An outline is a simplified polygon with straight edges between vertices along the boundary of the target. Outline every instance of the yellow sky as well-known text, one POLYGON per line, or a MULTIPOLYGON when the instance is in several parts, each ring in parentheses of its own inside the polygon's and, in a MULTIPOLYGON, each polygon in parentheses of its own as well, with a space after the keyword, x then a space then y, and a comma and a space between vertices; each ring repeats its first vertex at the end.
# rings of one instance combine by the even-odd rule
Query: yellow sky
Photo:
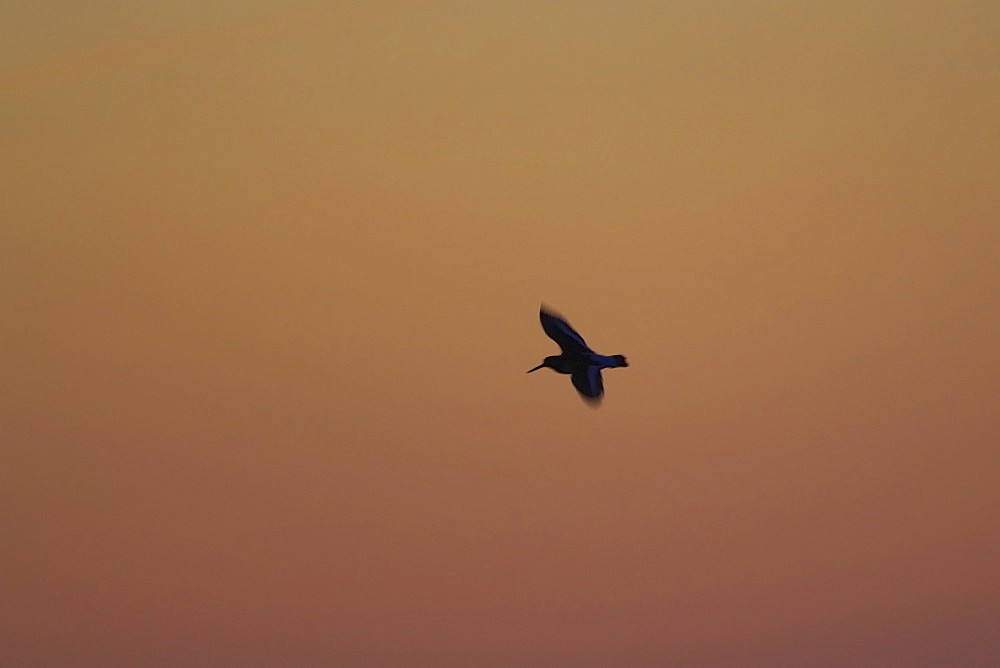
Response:
POLYGON ((1000 9, 988 2, 851 2, 818 8, 790 2, 282 3, 266 1, 15 5, 0 23, 0 217, 0 358, 4 545, 1 663, 12 665, 984 665, 997 653, 1000 400, 1000 206, 1000 9), (607 397, 596 412, 581 403, 564 375, 523 372, 556 351, 536 320, 541 301, 562 311, 600 353, 628 355, 632 366, 605 372, 607 397))

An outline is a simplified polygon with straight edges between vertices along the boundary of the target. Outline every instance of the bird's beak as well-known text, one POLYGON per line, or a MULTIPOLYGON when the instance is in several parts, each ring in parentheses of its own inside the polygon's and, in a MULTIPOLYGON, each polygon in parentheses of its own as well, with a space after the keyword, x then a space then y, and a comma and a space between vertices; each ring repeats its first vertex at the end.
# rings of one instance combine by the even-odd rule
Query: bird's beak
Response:
POLYGON ((526 373, 530 373, 544 367, 546 365, 543 363, 527 371, 526 373))

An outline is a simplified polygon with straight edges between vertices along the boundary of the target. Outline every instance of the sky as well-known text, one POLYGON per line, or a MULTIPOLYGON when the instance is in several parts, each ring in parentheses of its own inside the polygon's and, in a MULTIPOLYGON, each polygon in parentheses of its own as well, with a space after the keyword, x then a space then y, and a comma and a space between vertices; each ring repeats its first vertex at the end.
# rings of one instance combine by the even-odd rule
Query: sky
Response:
POLYGON ((788 1, 287 2, 269 1, 85 2, 8 2, 0 12, 0 449, 0 593, 0 664, 15 666, 516 666, 690 665, 694 666, 995 665, 1000 659, 1000 202, 1000 4, 980 0, 799 3, 788 1), (599 353, 628 355, 630 367, 605 371, 606 400, 596 411, 582 402, 564 375, 524 372, 558 350, 537 322, 541 302, 564 314, 599 353))

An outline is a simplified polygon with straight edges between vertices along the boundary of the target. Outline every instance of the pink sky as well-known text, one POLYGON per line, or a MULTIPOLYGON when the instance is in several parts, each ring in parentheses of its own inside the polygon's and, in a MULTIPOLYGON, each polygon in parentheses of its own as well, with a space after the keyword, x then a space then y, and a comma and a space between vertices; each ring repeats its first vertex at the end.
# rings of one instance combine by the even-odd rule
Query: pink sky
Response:
POLYGON ((0 24, 0 163, 3 167, 0 237, 2 496, 0 663, 13 666, 202 665, 702 665, 706 666, 991 665, 1000 660, 1000 354, 1000 204, 1000 8, 989 3, 885 2, 811 6, 775 0, 733 3, 285 3, 102 3, 13 7, 0 24), (566 376, 523 373, 555 350, 536 320, 542 300, 564 313, 599 352, 626 354, 632 366, 605 373, 606 401, 596 412, 580 402, 566 376))

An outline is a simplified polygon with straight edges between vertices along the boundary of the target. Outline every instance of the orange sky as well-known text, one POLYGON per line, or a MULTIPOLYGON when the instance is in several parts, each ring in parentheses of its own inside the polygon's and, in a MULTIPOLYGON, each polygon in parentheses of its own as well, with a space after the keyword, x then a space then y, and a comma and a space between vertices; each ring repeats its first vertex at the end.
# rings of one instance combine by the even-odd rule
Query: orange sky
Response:
POLYGON ((2 591, 0 661, 3 665, 556 665, 989 665, 1000 655, 1000 299, 1000 6, 993 2, 846 2, 822 7, 793 2, 306 3, 186 0, 172 3, 19 3, 0 22, 0 306, 2 591), (565 376, 523 373, 555 350, 536 320, 540 301, 562 311, 600 353, 626 353, 632 366, 605 373, 606 401, 596 412, 582 403, 565 376))

